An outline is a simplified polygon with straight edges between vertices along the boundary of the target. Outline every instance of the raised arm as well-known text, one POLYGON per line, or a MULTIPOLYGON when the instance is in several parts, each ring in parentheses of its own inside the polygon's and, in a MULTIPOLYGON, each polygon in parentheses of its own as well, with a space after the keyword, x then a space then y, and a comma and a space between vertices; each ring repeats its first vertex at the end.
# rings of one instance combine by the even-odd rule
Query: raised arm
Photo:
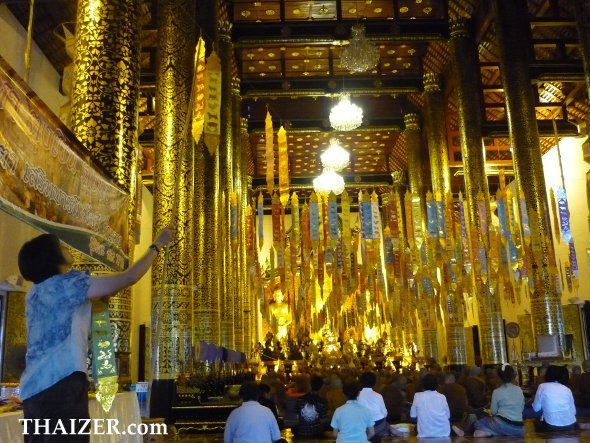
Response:
POLYGON ((105 276, 93 277, 87 294, 88 299, 110 296, 123 289, 136 283, 150 268, 159 251, 171 241, 173 234, 173 230, 168 227, 161 232, 145 254, 127 269, 122 272, 105 276))

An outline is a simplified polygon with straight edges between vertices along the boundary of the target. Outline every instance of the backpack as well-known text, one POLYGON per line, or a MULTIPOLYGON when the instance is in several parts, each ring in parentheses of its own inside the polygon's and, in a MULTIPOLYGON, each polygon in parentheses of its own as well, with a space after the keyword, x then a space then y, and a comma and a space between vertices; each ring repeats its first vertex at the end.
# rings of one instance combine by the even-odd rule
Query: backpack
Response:
POLYGON ((315 421, 319 419, 319 414, 316 409, 315 405, 308 403, 307 402, 301 410, 300 415, 303 421, 310 423, 315 421))

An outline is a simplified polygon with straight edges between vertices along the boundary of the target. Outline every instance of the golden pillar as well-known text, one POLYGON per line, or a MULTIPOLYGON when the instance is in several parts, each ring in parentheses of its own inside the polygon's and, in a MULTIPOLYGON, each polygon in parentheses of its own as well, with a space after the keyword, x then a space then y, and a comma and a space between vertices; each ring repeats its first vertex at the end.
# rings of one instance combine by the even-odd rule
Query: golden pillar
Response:
POLYGON ((235 349, 241 352, 245 352, 247 339, 244 306, 246 302, 243 296, 243 262, 245 255, 245 212, 242 211, 242 204, 245 199, 243 188, 244 183, 243 178, 242 152, 241 107, 240 84, 239 79, 235 78, 232 81, 232 134, 233 138, 232 145, 232 161, 233 165, 232 172, 233 190, 237 196, 238 221, 237 237, 232 245, 232 277, 234 282, 232 292, 234 303, 234 327, 235 349))
POLYGON ((219 167, 221 202, 219 222, 220 236, 220 247, 217 252, 221 268, 220 285, 221 345, 229 349, 235 349, 235 341, 234 328, 235 314, 234 301, 235 281, 234 252, 231 244, 229 228, 230 195, 233 190, 233 132, 232 69, 233 45, 231 41, 231 24, 229 20, 226 0, 215 0, 216 40, 220 58, 222 77, 220 118, 222 123, 219 150, 219 167))
POLYGON ((196 346, 201 341, 211 344, 220 345, 220 322, 218 283, 219 279, 218 264, 216 258, 218 229, 217 224, 219 204, 218 151, 212 156, 203 144, 199 143, 194 152, 194 281, 194 313, 193 320, 194 342, 196 346))
POLYGON ((502 81, 504 90, 517 184, 525 199, 529 218, 532 252, 530 259, 533 277, 533 283, 531 289, 531 309, 536 336, 557 335, 562 346, 564 345, 565 333, 560 293, 555 283, 557 274, 554 248, 549 217, 549 211, 535 107, 536 95, 530 82, 529 65, 534 57, 529 17, 526 0, 494 0, 496 34, 499 43, 502 81))
MULTIPOLYGON (((435 195, 440 194, 444 199, 451 193, 451 178, 448 157, 447 135, 445 113, 446 105, 440 77, 437 73, 425 73, 424 78, 424 108, 425 126, 428 144, 433 192, 435 195)), ((462 293, 456 293, 449 288, 445 289, 450 292, 446 295, 452 311, 452 318, 446 318, 447 348, 448 363, 455 365, 466 365, 466 349, 462 293)), ((447 257, 452 257, 453 251, 449 249, 447 257)), ((447 242, 448 248, 453 248, 452 242, 447 242)), ((445 259, 443 266, 449 266, 445 259)), ((449 199, 445 203, 450 204, 449 199)))
MULTIPOLYGON (((422 229, 422 233, 425 233, 426 221, 426 197, 428 186, 425 180, 429 181, 425 171, 425 166, 428 161, 426 155, 422 142, 422 137, 417 114, 406 114, 404 117, 405 129, 404 133, 406 144, 406 148, 408 159, 408 177, 410 191, 412 194, 412 198, 419 198, 421 207, 420 214, 422 229)), ((422 349, 423 355, 434 360, 438 360, 439 356, 436 323, 436 317, 434 311, 434 305, 430 306, 435 300, 428 300, 428 307, 417 310, 421 322, 422 340, 422 349)), ((426 246, 424 239, 420 246, 420 250, 416 252, 419 256, 423 256, 423 250, 426 246)), ((422 269, 418 269, 417 275, 422 276, 422 269)), ((422 297, 426 300, 427 294, 422 293, 422 297)), ((421 282, 422 278, 418 278, 421 282)))
POLYGON ((480 71, 477 47, 473 38, 469 34, 466 20, 459 19, 451 23, 451 37, 450 41, 453 75, 456 82, 459 134, 464 170, 465 189, 470 223, 469 229, 472 242, 471 254, 474 264, 472 274, 475 280, 474 286, 479 308, 479 324, 482 360, 484 364, 498 364, 506 362, 506 350, 500 302, 499 291, 493 289, 488 274, 478 272, 480 250, 487 255, 490 234, 483 228, 491 225, 491 216, 488 184, 483 153, 482 126, 483 110, 480 71), (478 198, 480 199, 482 211, 478 210, 478 198))
POLYGON ((191 0, 160 0, 158 6, 158 33, 159 55, 157 66, 156 93, 155 153, 154 182, 154 234, 168 225, 175 225, 176 235, 166 254, 159 254, 152 269, 152 352, 157 353, 152 360, 154 367, 150 368, 154 378, 151 399, 152 416, 168 416, 174 379, 190 370, 193 304, 193 246, 192 239, 193 217, 193 144, 190 134, 190 105, 194 58, 195 32, 195 3, 191 0))
MULTIPOLYGON (((123 248, 128 251, 129 259, 133 258, 137 183, 139 74, 140 32, 140 0, 78 0, 73 80, 71 129, 84 146, 91 152, 92 157, 102 165, 119 186, 129 193, 129 205, 127 234, 123 239, 123 248)), ((116 343, 117 359, 128 363, 130 353, 131 307, 131 289, 126 289, 109 298, 110 316, 116 343)), ((122 377, 131 375, 121 373, 122 377)))

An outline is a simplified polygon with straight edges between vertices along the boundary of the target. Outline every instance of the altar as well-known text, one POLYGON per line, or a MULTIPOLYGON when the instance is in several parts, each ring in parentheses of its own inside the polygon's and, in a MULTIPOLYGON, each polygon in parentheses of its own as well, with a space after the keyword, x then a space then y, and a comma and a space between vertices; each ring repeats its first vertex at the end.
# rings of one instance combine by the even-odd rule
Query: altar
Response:
MULTIPOLYGON (((142 423, 136 392, 124 392, 116 395, 112 408, 107 414, 103 411, 96 399, 89 399, 89 410, 91 419, 106 419, 114 419, 118 420, 118 429, 120 433, 126 432, 130 425, 138 425, 142 423)), ((23 426, 19 420, 23 420, 23 411, 17 411, 8 413, 0 414, 0 442, 5 443, 22 443, 23 439, 23 426)), ((139 443, 143 441, 142 435, 90 435, 90 443, 139 443)), ((103 431, 106 432, 106 424, 103 431)))

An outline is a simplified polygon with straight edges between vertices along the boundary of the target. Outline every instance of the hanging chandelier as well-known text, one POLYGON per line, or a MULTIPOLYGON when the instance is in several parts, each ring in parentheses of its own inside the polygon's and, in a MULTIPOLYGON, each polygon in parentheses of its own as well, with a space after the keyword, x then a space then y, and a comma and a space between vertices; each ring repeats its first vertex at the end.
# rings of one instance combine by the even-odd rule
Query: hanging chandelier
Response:
POLYGON ((336 171, 334 172, 340 171, 346 167, 349 164, 350 156, 349 152, 344 149, 339 143, 337 139, 332 138, 329 145, 328 149, 322 153, 321 157, 321 161, 323 166, 325 170, 336 171))
POLYGON ((331 191, 336 195, 340 195, 344 191, 345 187, 345 183, 343 177, 336 172, 324 169, 321 175, 317 177, 313 180, 313 187, 316 193, 328 195, 331 191))
POLYGON ((342 95, 338 104, 331 109, 329 117, 330 123, 333 128, 339 131, 347 131, 354 130, 362 124, 363 116, 363 109, 353 103, 352 104, 348 95, 342 95))
POLYGON ((341 51, 341 66, 349 71, 358 73, 367 71, 373 68, 378 64, 380 56, 380 51, 375 45, 366 38, 364 25, 359 24, 351 26, 352 37, 348 46, 341 51))

